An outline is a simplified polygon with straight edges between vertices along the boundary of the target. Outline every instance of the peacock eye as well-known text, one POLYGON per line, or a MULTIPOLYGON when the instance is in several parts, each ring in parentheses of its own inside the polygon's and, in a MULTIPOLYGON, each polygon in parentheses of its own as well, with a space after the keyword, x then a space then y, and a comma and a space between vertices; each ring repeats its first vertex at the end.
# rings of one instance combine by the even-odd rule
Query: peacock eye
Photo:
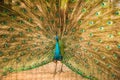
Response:
POLYGON ((24 23, 24 22, 25 21, 21 20, 17 22, 21 25, 25 24, 24 23))
POLYGON ((94 62, 97 64, 100 62, 96 59, 94 59, 94 62))
POLYGON ((112 49, 111 46, 107 45, 106 48, 107 50, 111 50, 112 49))
POLYGON ((86 13, 87 9, 86 11, 86 8, 83 8, 81 11, 81 12, 86 13))
POLYGON ((94 23, 94 21, 90 21, 89 24, 91 27, 94 23))
POLYGON ((25 8, 21 8, 21 12, 25 13, 23 14, 27 13, 27 10, 25 8))
POLYGON ((99 49, 97 47, 93 49, 95 50, 93 51, 98 52, 99 49))
POLYGON ((6 70, 10 72, 10 73, 14 71, 15 70, 11 67, 10 67, 6 70))
POLYGON ((51 12, 51 8, 49 7, 47 7, 47 11, 50 13, 51 12))
POLYGON ((28 22, 32 23, 34 21, 32 20, 34 19, 30 18, 29 17, 28 22))
POLYGON ((104 41, 102 39, 98 39, 98 42, 101 43, 104 41))
POLYGON ((9 23, 6 21, 1 21, 0 24, 3 25, 7 25, 9 23))
POLYGON ((84 50, 82 51, 87 52, 87 49, 85 48, 82 49, 84 50))
POLYGON ((19 36, 21 37, 25 34, 23 32, 19 32, 19 36))
POLYGON ((29 47, 25 49, 28 51, 30 51, 32 49, 29 47))
POLYGON ((33 9, 34 11, 38 11, 39 10, 37 6, 34 6, 33 9))
POLYGON ((67 31, 64 31, 64 35, 67 35, 67 31))
POLYGON ((13 32, 14 32, 14 28, 12 27, 11 26, 8 30, 8 31, 13 32))
POLYGON ((4 34, 0 36, 4 39, 8 38, 8 35, 6 34, 4 34))
POLYGON ((37 39, 40 39, 41 36, 39 35, 37 35, 37 39))
POLYGON ((76 45, 75 48, 80 48, 80 45, 76 45))
POLYGON ((19 57, 17 57, 16 60, 17 63, 21 62, 21 58, 19 57))
POLYGON ((7 58, 3 58, 3 62, 6 62, 10 60, 7 58))
POLYGON ((101 55, 101 58, 104 60, 106 57, 103 55, 101 55))
POLYGON ((117 45, 118 49, 120 49, 120 44, 117 45))
POLYGON ((89 57, 93 57, 92 53, 89 53, 89 57))
POLYGON ((6 48, 9 48, 9 46, 7 42, 4 44, 5 49, 6 48))
POLYGON ((111 68, 111 64, 107 64, 107 67, 110 68, 111 68))
POLYGON ((116 60, 118 57, 119 56, 115 53, 114 52, 113 56, 116 60))
POLYGON ((32 30, 33 29, 29 28, 25 30, 28 32, 32 32, 32 30))
POLYGON ((102 72, 101 68, 97 68, 98 73, 101 74, 102 72))
POLYGON ((59 8, 59 2, 56 2, 56 7, 59 8))
POLYGON ((95 36, 94 35, 92 32, 88 35, 91 37, 95 36))
POLYGON ((25 52, 21 52, 20 55, 20 56, 24 56, 26 53, 25 52))
POLYGON ((113 34, 109 34, 108 36, 109 38, 113 38, 115 36, 113 34))
POLYGON ((120 11, 116 11, 115 14, 115 15, 120 16, 120 11))
POLYGON ((85 32, 85 29, 81 29, 80 32, 83 33, 85 32))
POLYGON ((103 31, 101 30, 104 30, 104 28, 105 27, 101 26, 100 25, 99 30, 103 31))
POLYGON ((0 50, 0 56, 4 55, 3 54, 2 50, 1 52, 0 50))
POLYGON ((16 50, 20 50, 21 48, 20 44, 19 46, 18 44, 16 47, 16 50))
POLYGON ((69 24, 70 22, 70 20, 68 19, 66 19, 66 24, 69 24))
POLYGON ((59 18, 60 16, 60 15, 57 11, 56 13, 56 17, 59 18))
POLYGON ((95 14, 96 16, 100 16, 101 12, 96 12, 95 14))
POLYGON ((26 44, 26 40, 22 40, 22 44, 26 44))
POLYGON ((16 52, 11 51, 7 54, 12 55, 16 52))
POLYGON ((90 40, 89 42, 88 40, 87 45, 90 46, 91 44, 90 40))
POLYGON ((15 15, 11 15, 11 17, 10 15, 11 19, 16 19, 18 17, 15 15))
POLYGON ((113 72, 111 75, 112 78, 115 78, 116 76, 113 72))
POLYGON ((39 16, 39 20, 42 21, 44 21, 44 17, 43 16, 39 16))
POLYGON ((47 28, 46 26, 46 31, 49 31, 50 30, 49 25, 47 28))
POLYGON ((4 14, 8 14, 10 12, 6 9, 4 9, 2 13, 4 14))
POLYGON ((72 28, 72 32, 75 32, 77 30, 74 28, 72 28))
POLYGON ((37 47, 37 44, 33 44, 32 46, 33 48, 37 47))
POLYGON ((114 22, 110 20, 108 21, 107 22, 108 25, 112 25, 113 23, 114 22))
POLYGON ((55 20, 51 19, 53 20, 50 20, 50 23, 53 24, 55 23, 55 20))
POLYGON ((50 35, 46 34, 46 36, 49 40, 51 38, 50 35))
POLYGON ((74 40, 77 38, 75 36, 71 36, 71 39, 74 40))
POLYGON ((78 20, 78 24, 81 25, 82 24, 82 20, 78 20))
POLYGON ((29 36, 28 39, 30 41, 34 40, 33 39, 33 37, 29 36))
POLYGON ((102 7, 106 7, 107 5, 107 3, 106 2, 102 2, 101 5, 102 7))
POLYGON ((38 26, 37 26, 34 28, 38 31, 42 29, 38 26))

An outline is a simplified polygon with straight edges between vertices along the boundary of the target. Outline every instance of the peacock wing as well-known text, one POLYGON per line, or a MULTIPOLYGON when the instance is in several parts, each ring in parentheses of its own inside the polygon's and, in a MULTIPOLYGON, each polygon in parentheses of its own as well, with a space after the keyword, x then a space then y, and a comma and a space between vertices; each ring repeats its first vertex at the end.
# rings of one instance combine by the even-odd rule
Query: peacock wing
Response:
POLYGON ((53 15, 57 15, 54 13, 57 13, 55 0, 51 1, 47 0, 15 0, 10 4, 12 5, 11 7, 6 5, 1 4, 0 7, 0 76, 3 75, 3 76, 9 74, 7 73, 16 72, 32 69, 41 66, 50 62, 53 60, 54 44, 54 31, 56 30, 55 25, 55 20, 58 21, 58 19, 53 15))
POLYGON ((67 5, 68 6, 67 9, 67 24, 64 29, 64 34, 63 38, 62 38, 65 43, 64 54, 62 62, 63 63, 72 70, 82 76, 91 80, 119 80, 120 78, 120 25, 120 10, 119 8, 115 8, 111 5, 113 4, 108 0, 102 1, 104 0, 91 0, 93 1, 87 0, 70 0, 67 5))

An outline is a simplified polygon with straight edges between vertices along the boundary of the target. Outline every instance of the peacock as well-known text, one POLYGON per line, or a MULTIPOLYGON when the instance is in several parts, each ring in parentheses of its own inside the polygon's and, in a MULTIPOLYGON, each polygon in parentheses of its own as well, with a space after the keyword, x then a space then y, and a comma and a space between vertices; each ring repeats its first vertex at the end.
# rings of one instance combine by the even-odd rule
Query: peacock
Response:
MULTIPOLYGON (((57 66, 57 62, 60 61, 73 71, 76 73, 89 80, 120 80, 120 13, 119 0, 1 0, 0 7, 0 78, 9 74, 32 69, 37 68, 44 65, 54 61, 57 66)), ((62 68, 61 66, 61 71, 63 71, 62 68)))

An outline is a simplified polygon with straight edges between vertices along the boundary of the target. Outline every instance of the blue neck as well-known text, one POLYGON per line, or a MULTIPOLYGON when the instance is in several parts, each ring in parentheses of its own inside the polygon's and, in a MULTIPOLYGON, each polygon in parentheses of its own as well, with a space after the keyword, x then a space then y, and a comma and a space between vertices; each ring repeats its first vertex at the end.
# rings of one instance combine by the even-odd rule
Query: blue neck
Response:
POLYGON ((55 50, 54 59, 56 60, 60 60, 61 58, 61 54, 59 45, 58 36, 56 36, 56 43, 55 50))

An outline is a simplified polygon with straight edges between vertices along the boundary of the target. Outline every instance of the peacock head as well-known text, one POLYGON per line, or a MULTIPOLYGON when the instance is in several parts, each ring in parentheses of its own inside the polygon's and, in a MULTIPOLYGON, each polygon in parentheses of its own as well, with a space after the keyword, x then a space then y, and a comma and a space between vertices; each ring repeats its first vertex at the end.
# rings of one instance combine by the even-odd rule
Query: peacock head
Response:
POLYGON ((59 39, 58 36, 55 37, 56 41, 60 40, 59 39))
POLYGON ((59 40, 57 30, 56 33, 56 37, 55 38, 57 42, 59 40))

